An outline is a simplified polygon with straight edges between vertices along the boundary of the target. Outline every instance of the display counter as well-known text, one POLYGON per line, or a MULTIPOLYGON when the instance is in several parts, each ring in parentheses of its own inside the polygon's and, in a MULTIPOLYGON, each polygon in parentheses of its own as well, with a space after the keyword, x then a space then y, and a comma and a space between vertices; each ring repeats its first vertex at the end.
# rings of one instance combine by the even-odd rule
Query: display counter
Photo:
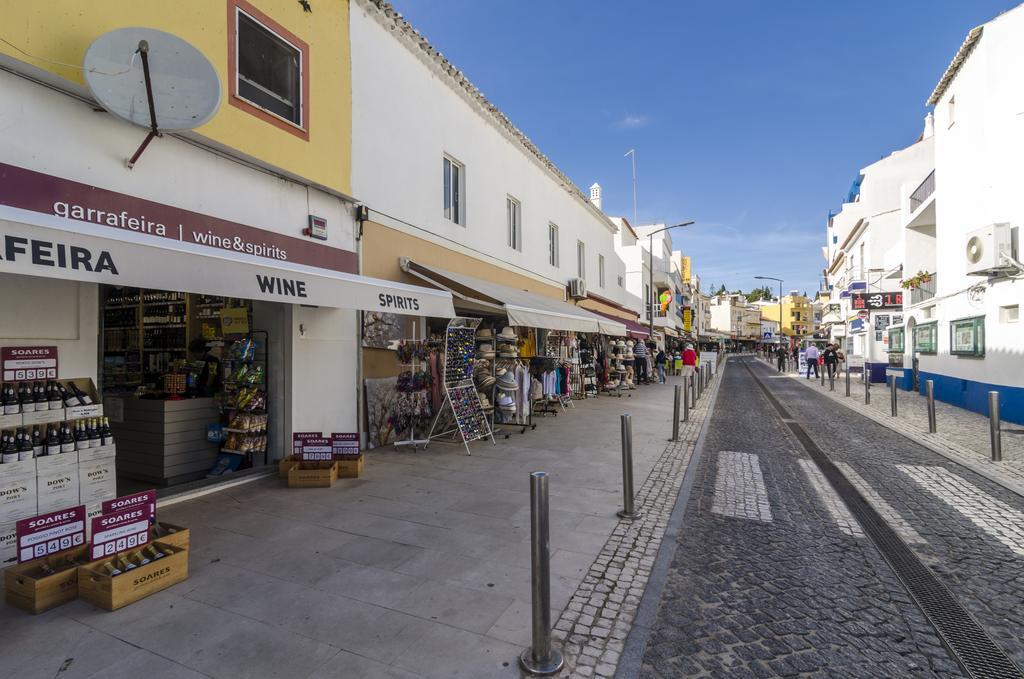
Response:
POLYGON ((126 398, 115 399, 108 397, 104 403, 113 413, 123 408, 110 423, 118 444, 118 476, 165 486, 201 479, 209 472, 218 454, 218 444, 207 442, 207 426, 218 422, 219 410, 214 398, 188 398, 173 400, 126 398))

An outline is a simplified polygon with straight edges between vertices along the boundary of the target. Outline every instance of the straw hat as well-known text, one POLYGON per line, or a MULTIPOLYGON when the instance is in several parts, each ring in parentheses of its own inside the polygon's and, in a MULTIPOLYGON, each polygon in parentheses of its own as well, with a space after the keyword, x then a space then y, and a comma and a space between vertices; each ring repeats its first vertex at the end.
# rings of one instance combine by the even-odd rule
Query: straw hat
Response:
POLYGON ((506 325, 498 335, 497 334, 498 339, 510 341, 516 341, 518 338, 512 327, 506 325))
POLYGON ((514 376, 511 372, 507 372, 497 379, 497 386, 500 390, 507 391, 514 391, 518 390, 519 386, 514 376))
POLYGON ((478 380, 478 384, 480 388, 486 391, 491 389, 495 385, 496 381, 496 377, 489 375, 484 375, 478 380))
POLYGON ((481 328, 477 330, 476 335, 477 340, 483 341, 492 339, 494 336, 493 330, 490 328, 481 328))

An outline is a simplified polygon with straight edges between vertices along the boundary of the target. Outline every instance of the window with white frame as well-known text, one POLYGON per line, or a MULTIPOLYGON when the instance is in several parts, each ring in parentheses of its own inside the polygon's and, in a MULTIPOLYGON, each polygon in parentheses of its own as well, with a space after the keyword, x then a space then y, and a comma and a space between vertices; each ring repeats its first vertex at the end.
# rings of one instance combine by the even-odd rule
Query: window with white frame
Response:
POLYGON ((464 212, 464 195, 465 173, 464 166, 448 156, 443 156, 444 211, 445 218, 459 225, 465 225, 464 212))
POLYGON ((558 226, 552 223, 549 223, 548 243, 549 255, 549 264, 552 266, 559 267, 559 249, 558 226))
POLYGON ((522 250, 521 208, 521 205, 519 201, 509 196, 506 201, 507 222, 508 230, 508 245, 513 249, 518 250, 522 250))
POLYGON ((605 260, 604 256, 599 254, 598 257, 598 283, 600 288, 605 288, 605 260))
POLYGON ((577 241, 577 274, 580 279, 585 279, 586 275, 585 257, 585 245, 583 241, 577 241))
POLYGON ((303 93, 303 51, 239 7, 236 12, 236 91, 238 97, 275 116, 300 127, 304 126, 303 93))

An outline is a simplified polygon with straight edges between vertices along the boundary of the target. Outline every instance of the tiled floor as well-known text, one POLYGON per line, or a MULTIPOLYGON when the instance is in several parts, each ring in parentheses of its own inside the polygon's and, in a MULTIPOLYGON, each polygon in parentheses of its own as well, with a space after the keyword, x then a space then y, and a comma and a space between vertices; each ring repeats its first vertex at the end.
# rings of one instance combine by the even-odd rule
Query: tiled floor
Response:
POLYGON ((191 527, 190 579, 112 614, 77 601, 37 617, 9 607, 0 607, 0 676, 7 677, 168 677, 465 677, 518 676, 517 657, 530 640, 529 471, 541 469, 550 472, 552 603, 556 620, 618 522, 615 512, 621 507, 620 414, 628 411, 633 417, 635 474, 638 488, 665 447, 671 428, 671 384, 635 390, 630 397, 589 400, 556 417, 538 418, 537 430, 473 446, 473 456, 463 455, 461 446, 434 444, 426 451, 371 451, 362 479, 341 481, 332 489, 289 489, 274 477, 161 509, 160 519, 191 527))

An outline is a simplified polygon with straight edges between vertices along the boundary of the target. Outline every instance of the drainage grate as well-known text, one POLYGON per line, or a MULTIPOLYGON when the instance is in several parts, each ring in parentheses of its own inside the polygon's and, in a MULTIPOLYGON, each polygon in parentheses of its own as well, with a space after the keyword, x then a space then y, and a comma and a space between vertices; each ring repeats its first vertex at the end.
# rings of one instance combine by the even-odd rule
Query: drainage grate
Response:
POLYGON ((836 466, 788 412, 750 368, 747 362, 743 361, 745 367, 770 402, 805 449, 856 518, 935 629, 955 660, 969 677, 1001 679, 1012 677, 1024 678, 1024 674, 964 607, 954 595, 915 554, 889 525, 867 502, 836 466))

